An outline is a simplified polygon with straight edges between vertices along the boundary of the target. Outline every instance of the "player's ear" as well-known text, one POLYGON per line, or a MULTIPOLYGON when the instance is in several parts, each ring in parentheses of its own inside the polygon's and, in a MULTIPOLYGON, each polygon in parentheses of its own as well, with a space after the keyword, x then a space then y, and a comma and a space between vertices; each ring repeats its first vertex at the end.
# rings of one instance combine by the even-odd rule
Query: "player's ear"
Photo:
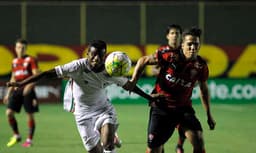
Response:
POLYGON ((201 47, 201 41, 199 37, 198 40, 198 51, 201 47))
POLYGON ((169 39, 168 36, 169 34, 170 33, 166 34, 166 39, 168 40, 169 39))
POLYGON ((182 41, 181 46, 182 50, 184 47, 184 41, 182 41))
POLYGON ((88 56, 91 51, 91 46, 89 46, 87 50, 86 55, 88 56))

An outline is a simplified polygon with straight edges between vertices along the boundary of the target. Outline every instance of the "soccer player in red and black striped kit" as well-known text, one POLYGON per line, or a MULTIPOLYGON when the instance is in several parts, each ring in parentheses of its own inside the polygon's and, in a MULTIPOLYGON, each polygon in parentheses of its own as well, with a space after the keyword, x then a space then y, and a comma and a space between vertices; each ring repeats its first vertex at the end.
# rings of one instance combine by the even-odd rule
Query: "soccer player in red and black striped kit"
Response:
MULTIPOLYGON (((11 127, 14 134, 11 138, 9 142, 7 143, 7 147, 11 147, 21 141, 21 136, 18 127, 18 123, 15 117, 15 113, 19 113, 21 109, 22 105, 23 105, 27 115, 28 122, 27 122, 29 130, 28 137, 22 145, 24 147, 30 147, 32 144, 32 140, 35 130, 35 124, 34 113, 39 111, 36 96, 34 89, 34 84, 29 84, 24 87, 20 88, 13 87, 9 87, 5 96, 3 100, 7 105, 6 116, 7 114, 8 121, 11 127)), ((39 72, 38 65, 36 59, 30 56, 26 55, 26 49, 28 44, 26 40, 22 39, 18 39, 15 44, 15 51, 17 56, 12 62, 12 73, 10 81, 13 82, 18 82, 38 73, 39 72)))
POLYGON ((171 48, 167 48, 160 50, 156 53, 154 55, 144 56, 139 59, 136 65, 131 81, 135 84, 138 80, 146 65, 160 65, 160 71, 158 75, 152 95, 157 96, 161 96, 163 100, 156 102, 151 102, 150 117, 148 128, 148 144, 147 153, 161 153, 163 145, 165 144, 172 135, 177 125, 181 126, 187 138, 191 143, 193 147, 193 153, 205 153, 202 129, 201 125, 195 114, 191 101, 192 91, 196 83, 198 82, 201 93, 201 99, 206 112, 208 125, 212 131, 215 127, 215 121, 211 115, 210 106, 210 100, 207 83, 209 73, 207 63, 198 54, 200 47, 200 42, 201 30, 197 28, 191 28, 184 31, 182 35, 182 39, 181 48, 178 52, 171 48))
MULTIPOLYGON (((172 25, 168 25, 166 31, 166 38, 168 42, 168 44, 167 45, 163 45, 158 48, 157 51, 160 50, 169 49, 167 50, 171 49, 174 51, 175 51, 179 52, 180 48, 181 41, 182 29, 180 25, 176 24, 170 24, 172 25)), ((180 126, 177 126, 178 133, 179 135, 177 144, 175 149, 176 151, 176 153, 184 153, 183 145, 186 138, 182 129, 180 126)), ((160 70, 160 66, 158 65, 154 65, 152 71, 153 75, 156 76, 158 75, 160 70)), ((164 148, 163 146, 162 153, 164 153, 164 148)))

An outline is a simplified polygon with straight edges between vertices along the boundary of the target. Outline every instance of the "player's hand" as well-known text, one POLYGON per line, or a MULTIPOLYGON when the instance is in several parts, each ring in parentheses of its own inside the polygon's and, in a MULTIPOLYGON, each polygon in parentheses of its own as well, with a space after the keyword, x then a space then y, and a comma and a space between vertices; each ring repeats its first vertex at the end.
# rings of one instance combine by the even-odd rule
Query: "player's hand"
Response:
POLYGON ((131 93, 136 86, 136 81, 132 80, 129 80, 128 83, 125 84, 125 89, 129 91, 129 95, 131 93))
POLYGON ((20 87, 22 85, 18 82, 7 82, 6 85, 8 87, 20 87))
POLYGON ((210 129, 210 130, 214 130, 215 128, 216 123, 214 119, 213 119, 211 115, 208 115, 208 117, 207 122, 210 129))

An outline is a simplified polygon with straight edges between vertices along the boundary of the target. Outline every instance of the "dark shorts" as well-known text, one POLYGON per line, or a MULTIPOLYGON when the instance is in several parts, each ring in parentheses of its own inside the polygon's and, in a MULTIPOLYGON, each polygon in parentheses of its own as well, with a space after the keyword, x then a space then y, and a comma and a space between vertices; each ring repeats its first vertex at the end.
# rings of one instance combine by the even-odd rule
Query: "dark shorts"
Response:
POLYGON ((199 121, 196 117, 195 115, 195 111, 191 107, 187 107, 168 109, 161 109, 157 107, 151 107, 150 114, 150 116, 148 126, 148 147, 153 148, 158 147, 168 141, 168 140, 172 135, 177 125, 181 126, 183 128, 195 131, 202 131, 202 127, 199 121))
POLYGON ((39 108, 35 92, 36 91, 32 90, 25 96, 23 96, 23 89, 18 89, 14 91, 13 92, 10 96, 9 102, 8 103, 7 108, 11 109, 16 112, 19 113, 21 110, 22 105, 23 105, 25 110, 27 113, 31 113, 38 112, 39 110, 39 108))

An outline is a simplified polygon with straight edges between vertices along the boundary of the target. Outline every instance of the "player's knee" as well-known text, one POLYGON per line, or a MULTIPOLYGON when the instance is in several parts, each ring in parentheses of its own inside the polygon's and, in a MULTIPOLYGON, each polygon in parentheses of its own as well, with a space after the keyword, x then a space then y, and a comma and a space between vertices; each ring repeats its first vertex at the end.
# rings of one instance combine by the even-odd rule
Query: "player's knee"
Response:
POLYGON ((12 110, 8 109, 6 111, 6 115, 9 119, 10 118, 14 117, 14 112, 12 110))

